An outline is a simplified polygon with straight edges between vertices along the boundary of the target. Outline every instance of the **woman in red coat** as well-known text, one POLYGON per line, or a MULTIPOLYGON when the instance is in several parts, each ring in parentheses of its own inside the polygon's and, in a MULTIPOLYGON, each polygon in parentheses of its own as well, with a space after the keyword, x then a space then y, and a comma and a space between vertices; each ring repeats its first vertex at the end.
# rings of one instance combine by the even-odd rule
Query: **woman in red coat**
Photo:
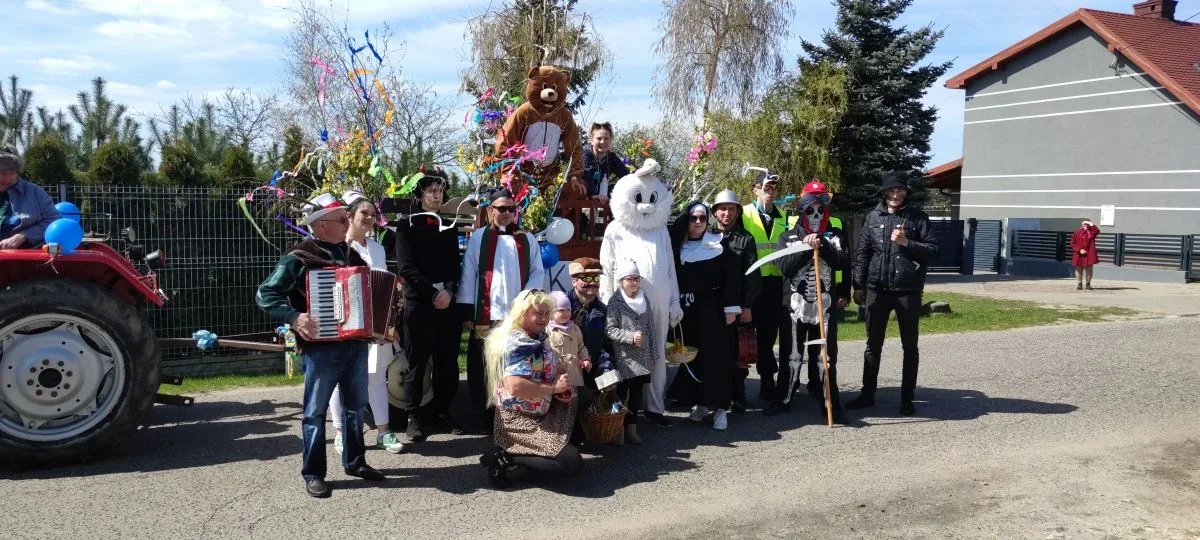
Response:
POLYGON ((1079 228, 1073 234, 1071 241, 1071 247, 1073 252, 1072 263, 1074 267, 1077 281, 1077 290, 1082 290, 1084 286, 1084 275, 1086 272, 1086 290, 1092 290, 1091 282, 1093 274, 1093 266, 1098 263, 1098 255, 1096 251, 1096 239, 1100 229, 1089 220, 1084 220, 1079 228))

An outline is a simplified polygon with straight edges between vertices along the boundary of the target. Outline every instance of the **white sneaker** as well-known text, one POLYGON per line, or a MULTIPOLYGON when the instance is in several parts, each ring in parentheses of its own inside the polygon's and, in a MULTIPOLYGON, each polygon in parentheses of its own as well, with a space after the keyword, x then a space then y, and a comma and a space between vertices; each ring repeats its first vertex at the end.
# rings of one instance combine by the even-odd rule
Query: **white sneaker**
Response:
POLYGON ((723 409, 719 409, 714 413, 713 426, 713 430, 723 431, 727 429, 728 425, 728 421, 726 411, 723 409))
POLYGON ((709 410, 704 406, 697 405, 693 407, 689 416, 690 420, 694 422, 702 422, 708 414, 709 410))

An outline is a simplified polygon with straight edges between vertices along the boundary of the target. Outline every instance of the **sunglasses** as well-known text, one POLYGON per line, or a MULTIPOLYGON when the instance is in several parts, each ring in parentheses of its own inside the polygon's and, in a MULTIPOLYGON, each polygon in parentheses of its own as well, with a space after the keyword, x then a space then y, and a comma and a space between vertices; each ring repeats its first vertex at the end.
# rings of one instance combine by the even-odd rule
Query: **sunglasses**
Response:
POLYGON ((826 207, 822 205, 815 205, 807 207, 804 211, 805 215, 809 216, 816 215, 823 215, 825 211, 826 207))
POLYGON ((596 283, 600 280, 598 276, 590 275, 582 275, 580 276, 574 276, 574 280, 575 279, 579 280, 585 283, 596 283))
POLYGON ((612 132, 612 125, 608 122, 604 122, 602 123, 593 123, 590 127, 589 132, 595 131, 599 129, 603 129, 612 132))
POLYGON ((491 207, 500 213, 515 213, 517 208, 515 205, 509 205, 507 206, 493 206, 491 207))
POLYGON ((699 215, 694 215, 689 219, 693 223, 705 223, 709 220, 707 215, 697 216, 699 215))

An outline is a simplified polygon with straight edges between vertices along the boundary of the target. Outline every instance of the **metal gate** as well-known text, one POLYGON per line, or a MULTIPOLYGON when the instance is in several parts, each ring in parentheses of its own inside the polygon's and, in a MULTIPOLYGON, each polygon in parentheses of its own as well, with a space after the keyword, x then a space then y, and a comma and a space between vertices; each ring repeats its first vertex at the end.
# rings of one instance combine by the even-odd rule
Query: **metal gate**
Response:
POLYGON ((974 246, 973 261, 975 270, 998 272, 1000 268, 1000 253, 1002 233, 1002 222, 998 220, 977 220, 974 235, 974 246))
POLYGON ((959 220, 930 220, 929 224, 935 236, 938 247, 938 256, 930 266, 929 271, 954 272, 961 272, 964 252, 963 221, 959 220))

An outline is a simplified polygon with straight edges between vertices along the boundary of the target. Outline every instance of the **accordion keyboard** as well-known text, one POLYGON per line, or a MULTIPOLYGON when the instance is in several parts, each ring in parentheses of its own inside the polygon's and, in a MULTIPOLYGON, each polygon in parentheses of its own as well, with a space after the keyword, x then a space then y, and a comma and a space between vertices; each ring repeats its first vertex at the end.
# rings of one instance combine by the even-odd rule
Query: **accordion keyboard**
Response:
POLYGON ((310 270, 308 274, 309 300, 309 316, 315 321, 317 328, 314 340, 336 340, 339 336, 339 323, 343 310, 341 288, 338 283, 336 270, 310 270))

